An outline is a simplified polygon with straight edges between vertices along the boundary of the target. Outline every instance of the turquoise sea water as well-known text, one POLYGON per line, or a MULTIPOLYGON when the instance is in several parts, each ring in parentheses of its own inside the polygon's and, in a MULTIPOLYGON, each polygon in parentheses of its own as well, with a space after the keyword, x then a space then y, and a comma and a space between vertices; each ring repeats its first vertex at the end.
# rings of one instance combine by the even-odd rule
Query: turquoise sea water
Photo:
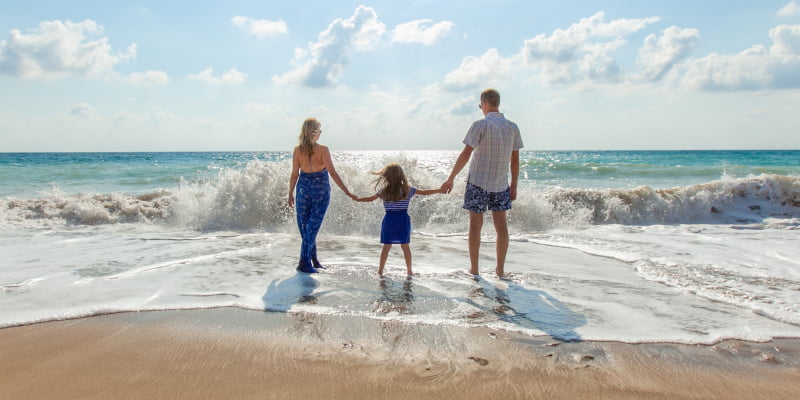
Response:
MULTIPOLYGON (((196 182, 215 178, 221 170, 242 168, 252 161, 280 162, 290 159, 290 152, 172 152, 168 153, 0 153, 0 197, 33 197, 56 189, 67 194, 90 193, 113 193, 142 194, 155 189, 170 189, 184 182, 196 182)), ((704 183, 726 177, 744 178, 750 175, 769 174, 793 176, 800 176, 800 150, 776 151, 741 151, 521 151, 521 180, 527 185, 539 188, 552 186, 587 189, 650 187, 658 189, 704 183)), ((366 169, 379 169, 381 160, 394 154, 410 159, 417 159, 420 165, 424 165, 440 176, 445 176, 457 152, 408 151, 404 152, 337 152, 338 157, 366 169)))

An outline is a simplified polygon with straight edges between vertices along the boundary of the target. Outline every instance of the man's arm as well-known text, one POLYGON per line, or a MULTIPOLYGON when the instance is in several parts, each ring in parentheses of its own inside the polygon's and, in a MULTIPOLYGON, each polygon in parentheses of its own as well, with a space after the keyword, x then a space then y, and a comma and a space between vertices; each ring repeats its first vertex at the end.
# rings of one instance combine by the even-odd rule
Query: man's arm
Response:
POLYGON ((461 153, 457 159, 452 171, 450 175, 446 181, 442 184, 441 188, 445 190, 445 193, 449 193, 453 187, 453 182, 455 178, 458 174, 464 167, 470 159, 473 148, 466 144, 461 153))
POLYGON ((517 187, 519 172, 519 150, 514 150, 511 154, 510 166, 511 172, 510 197, 512 201, 516 199, 517 195, 517 187))

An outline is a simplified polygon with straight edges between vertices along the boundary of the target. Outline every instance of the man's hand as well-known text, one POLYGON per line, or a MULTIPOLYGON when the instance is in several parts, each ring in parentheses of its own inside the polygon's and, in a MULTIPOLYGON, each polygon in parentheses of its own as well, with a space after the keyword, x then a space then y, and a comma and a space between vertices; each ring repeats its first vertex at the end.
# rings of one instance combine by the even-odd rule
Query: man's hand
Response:
POLYGON ((453 187, 453 181, 450 178, 441 185, 441 189, 443 190, 443 193, 450 193, 453 187))

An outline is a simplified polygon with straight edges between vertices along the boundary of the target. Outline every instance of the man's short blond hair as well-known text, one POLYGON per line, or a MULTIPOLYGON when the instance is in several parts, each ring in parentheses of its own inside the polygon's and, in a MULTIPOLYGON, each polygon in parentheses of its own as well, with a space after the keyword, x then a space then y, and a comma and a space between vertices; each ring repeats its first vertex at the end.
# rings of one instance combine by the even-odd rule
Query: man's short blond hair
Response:
POLYGON ((485 89, 481 94, 480 98, 481 102, 485 103, 492 107, 499 107, 500 103, 500 95, 498 91, 494 89, 485 89))

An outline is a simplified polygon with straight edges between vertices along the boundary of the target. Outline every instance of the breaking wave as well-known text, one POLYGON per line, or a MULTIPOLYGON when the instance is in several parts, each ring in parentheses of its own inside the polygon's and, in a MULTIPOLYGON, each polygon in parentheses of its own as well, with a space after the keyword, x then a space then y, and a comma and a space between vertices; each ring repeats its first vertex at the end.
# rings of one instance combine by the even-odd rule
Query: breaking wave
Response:
MULTIPOLYGON (((188 183, 142 195, 110 194, 64 195, 56 190, 40 198, 0 200, 0 222, 4 224, 40 226, 65 225, 140 224, 185 228, 201 231, 291 231, 295 229, 294 212, 286 203, 289 165, 287 161, 271 162, 253 160, 241 169, 223 169, 217 175, 202 182, 188 183)), ((773 225, 795 228, 800 224, 800 177, 769 174, 763 174, 740 178, 727 177, 701 184, 657 190, 647 186, 630 189, 584 189, 553 187, 541 190, 522 182, 509 217, 512 229, 528 232, 568 226, 607 224, 639 225, 697 223, 756 224, 768 221, 773 225)), ((412 203, 410 212, 415 229, 438 234, 466 232, 466 212, 461 209, 464 185, 461 181, 450 195, 417 196, 412 203)), ((334 185, 332 189, 332 199, 323 230, 339 234, 373 234, 378 232, 383 210, 378 202, 366 204, 351 201, 334 185)), ((339 172, 354 192, 363 195, 371 194, 373 175, 346 164, 339 166, 339 172)), ((436 188, 444 178, 437 173, 417 168, 413 161, 401 160, 415 185, 421 188, 436 188)))

